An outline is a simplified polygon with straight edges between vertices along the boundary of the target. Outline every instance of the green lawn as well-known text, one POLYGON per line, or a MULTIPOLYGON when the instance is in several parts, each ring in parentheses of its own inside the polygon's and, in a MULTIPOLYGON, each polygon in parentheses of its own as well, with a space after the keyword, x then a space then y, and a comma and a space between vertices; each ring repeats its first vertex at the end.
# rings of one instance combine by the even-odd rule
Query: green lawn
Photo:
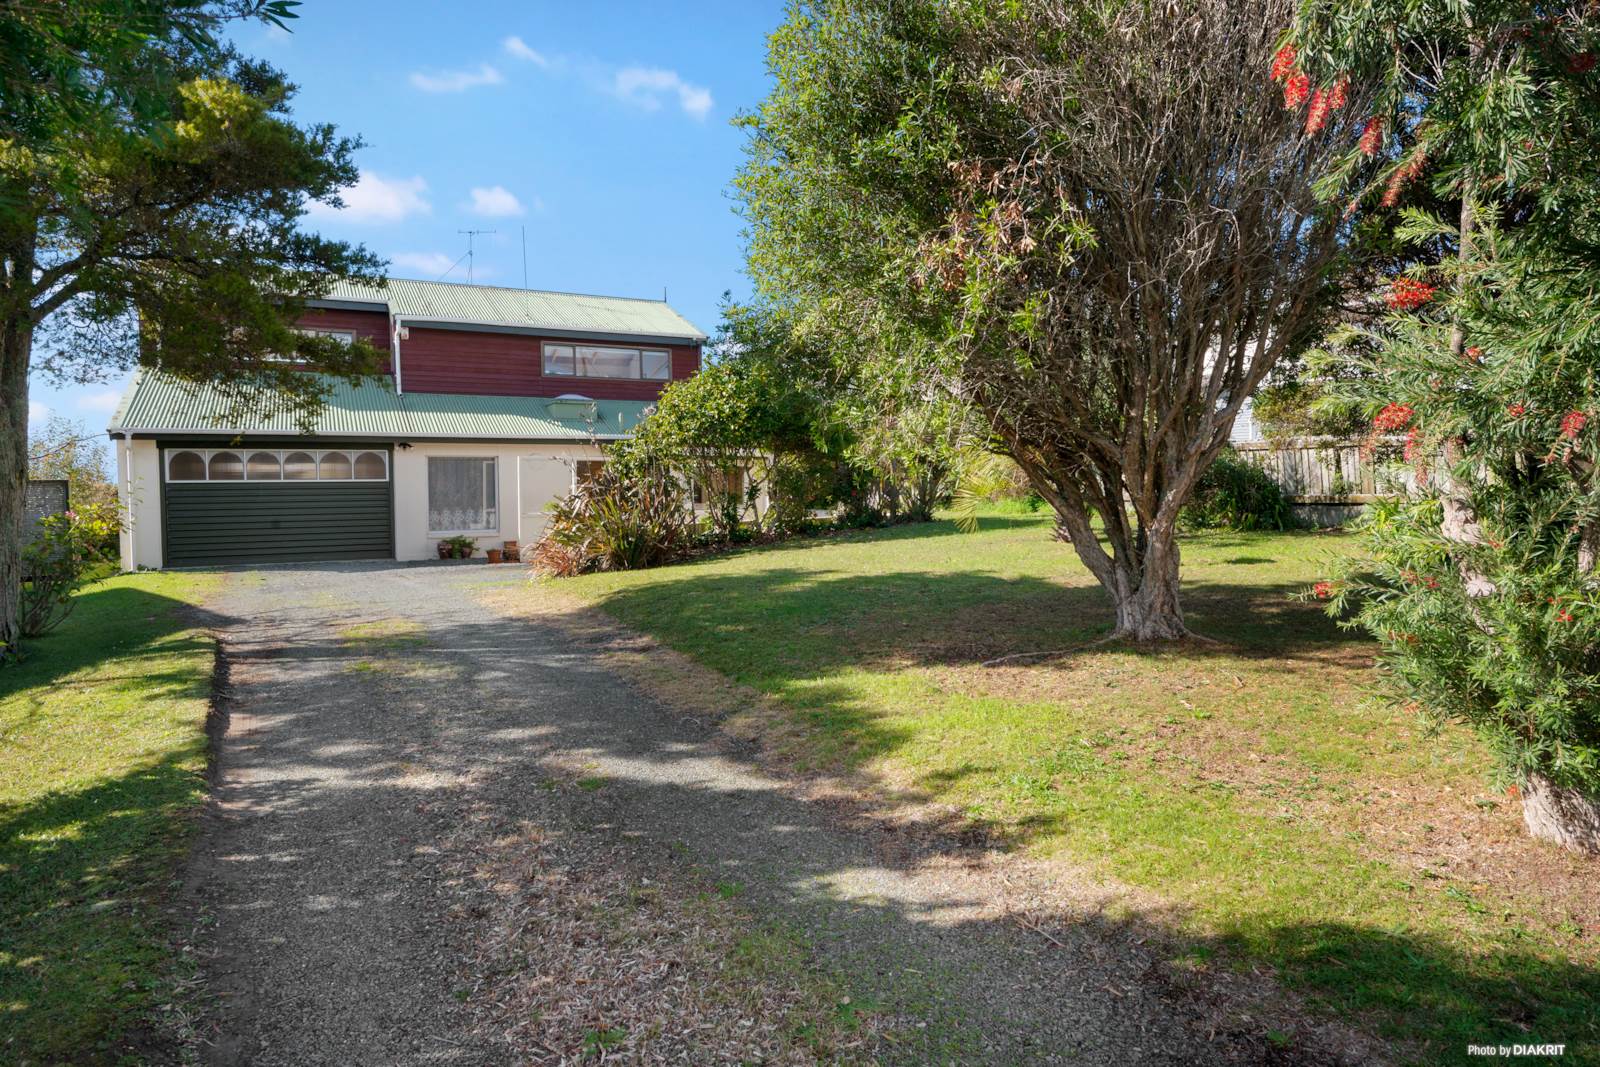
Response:
POLYGON ((1105 597, 1041 517, 993 516, 972 536, 941 523, 777 546, 655 571, 587 576, 559 586, 780 704, 788 720, 768 730, 785 759, 819 769, 852 770, 883 786, 959 807, 1014 846, 1064 858, 1132 891, 1125 914, 1173 936, 1183 966, 1220 967, 1264 961, 1322 1010, 1359 1019, 1424 1061, 1464 1062, 1467 1042, 1569 1042, 1566 1062, 1600 1062, 1599 865, 1525 840, 1515 805, 1494 785, 1486 752, 1458 730, 1426 738, 1411 717, 1370 698, 1372 647, 1290 596, 1319 576, 1319 561, 1344 547, 1339 534, 1193 535, 1184 544, 1186 607, 1192 628, 1223 643, 1144 651, 1118 645, 1078 648, 1059 657, 988 668, 982 661, 1017 651, 1071 649, 1100 636, 1112 621, 1105 597))
POLYGON ((75 613, 54 632, 27 645, 25 661, 0 669, 0 1060, 11 1063, 110 1062, 149 1042, 143 1025, 173 970, 158 896, 171 885, 205 787, 207 717, 214 661, 214 641, 184 609, 218 579, 192 574, 139 574, 108 579, 81 591, 75 613))

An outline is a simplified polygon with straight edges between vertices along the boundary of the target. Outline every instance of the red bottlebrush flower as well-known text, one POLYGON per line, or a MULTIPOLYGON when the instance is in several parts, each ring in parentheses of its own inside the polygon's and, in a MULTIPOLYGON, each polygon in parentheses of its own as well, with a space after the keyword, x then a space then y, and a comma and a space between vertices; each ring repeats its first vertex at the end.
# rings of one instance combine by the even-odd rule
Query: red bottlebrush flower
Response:
POLYGON ((1329 599, 1333 593, 1333 583, 1329 581, 1318 581, 1313 587, 1313 595, 1318 599, 1329 599))
POLYGON ((1414 461, 1417 457, 1420 441, 1420 431, 1418 427, 1413 426, 1408 430, 1404 450, 1404 460, 1409 463, 1414 461))
POLYGON ((1589 51, 1585 51, 1569 58, 1566 65, 1568 72, 1572 74, 1586 74, 1595 67, 1597 62, 1595 54, 1589 51))
POLYGON ((1483 355, 1483 351, 1481 347, 1475 346, 1466 347, 1464 354, 1465 358, 1471 362, 1477 363, 1482 361, 1483 355))
POLYGON ((1330 112, 1329 97, 1322 89, 1318 89, 1313 92, 1305 126, 1306 135, 1312 135, 1320 131, 1325 127, 1330 112))
POLYGON ((1397 277, 1392 280, 1390 292, 1386 299, 1391 308, 1397 310, 1412 310, 1429 302, 1437 291, 1434 286, 1405 277, 1397 277))
POLYGON ((1327 104, 1330 110, 1342 109, 1347 102, 1349 79, 1341 77, 1334 84, 1327 93, 1327 104))
POLYGON ((1507 412, 1514 417, 1520 417, 1526 413, 1528 409, 1523 403, 1514 403, 1507 406, 1507 412))
POLYGON ((1271 79, 1275 82, 1283 81, 1293 72, 1297 55, 1297 48, 1291 44, 1286 44, 1280 48, 1274 56, 1271 68, 1271 79))
POLYGON ((1564 416, 1561 423, 1561 437, 1570 440, 1575 439, 1583 429, 1588 420, 1587 414, 1581 411, 1574 410, 1564 416))
POLYGON ((1303 73, 1295 73, 1289 77, 1285 83, 1284 94, 1284 107, 1288 109, 1294 109, 1307 100, 1311 93, 1311 89, 1309 76, 1303 73))
POLYGON ((1379 116, 1372 116, 1365 120, 1359 142, 1359 149, 1362 154, 1368 156, 1375 156, 1381 149, 1384 142, 1384 122, 1379 116))
POLYGON ((1571 613, 1566 609, 1561 609, 1557 614, 1557 620, 1561 622, 1568 623, 1574 621, 1571 613))
POLYGON ((1381 202, 1384 207, 1392 207, 1397 204, 1401 192, 1407 184, 1420 175, 1425 163, 1425 156, 1418 152, 1394 171, 1386 185, 1385 193, 1381 202))
POLYGON ((1373 419, 1373 426, 1380 431, 1394 432, 1406 428, 1409 424, 1414 415, 1414 410, 1411 406, 1395 402, 1391 402, 1382 409, 1373 419))

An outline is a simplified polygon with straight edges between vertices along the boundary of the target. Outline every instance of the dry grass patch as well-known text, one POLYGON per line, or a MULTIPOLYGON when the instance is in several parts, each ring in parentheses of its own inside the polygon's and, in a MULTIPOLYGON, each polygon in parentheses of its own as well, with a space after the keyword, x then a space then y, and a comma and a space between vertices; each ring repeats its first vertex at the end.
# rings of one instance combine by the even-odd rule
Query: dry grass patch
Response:
POLYGON ((861 1008, 843 986, 811 964, 801 943, 778 926, 758 923, 740 906, 736 887, 714 883, 672 855, 645 855, 652 846, 620 834, 576 825, 570 814, 584 803, 584 779, 549 781, 538 819, 500 826, 496 806, 478 802, 464 811, 459 836, 474 839, 470 847, 451 850, 472 860, 457 873, 476 882, 490 901, 470 968, 477 978, 459 994, 472 1008, 477 1024, 517 1062, 560 1063, 616 1059, 634 1064, 694 1063, 851 1064, 874 1062, 885 1019, 861 1008))

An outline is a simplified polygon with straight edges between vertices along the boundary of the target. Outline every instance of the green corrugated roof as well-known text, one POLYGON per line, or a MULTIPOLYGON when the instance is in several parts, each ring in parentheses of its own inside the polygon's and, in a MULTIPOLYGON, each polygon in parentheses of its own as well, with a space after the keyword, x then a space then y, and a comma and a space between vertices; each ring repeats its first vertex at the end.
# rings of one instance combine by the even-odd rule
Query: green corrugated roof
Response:
MULTIPOLYGON (((330 395, 309 433, 316 436, 538 440, 580 440, 627 435, 643 419, 647 402, 606 400, 578 403, 552 398, 509 397, 408 392, 398 396, 386 377, 367 378, 355 385, 340 379, 322 376, 330 395)), ((257 390, 241 395, 236 390, 216 385, 196 385, 160 372, 143 369, 136 371, 109 426, 111 432, 199 432, 295 435, 302 432, 282 393, 257 390)))
POLYGON ((696 342, 705 340, 707 335, 663 301, 393 278, 384 289, 340 281, 322 300, 386 304, 391 314, 430 320, 523 328, 681 339, 696 342))

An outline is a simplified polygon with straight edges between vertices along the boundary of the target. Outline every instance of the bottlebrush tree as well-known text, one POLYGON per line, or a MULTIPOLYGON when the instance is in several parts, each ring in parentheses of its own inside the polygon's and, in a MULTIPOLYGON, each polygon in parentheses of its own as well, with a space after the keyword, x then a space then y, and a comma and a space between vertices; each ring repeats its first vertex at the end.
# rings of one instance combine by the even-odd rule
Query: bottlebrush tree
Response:
POLYGON ((1349 625, 1368 629, 1381 644, 1380 669, 1394 695, 1435 722, 1468 723, 1494 748, 1532 834, 1580 851, 1600 852, 1600 441, 1596 373, 1600 365, 1600 180, 1600 77, 1594 68, 1600 21, 1587 5, 1499 4, 1490 12, 1444 0, 1360 2, 1306 4, 1270 76, 1289 84, 1362 84, 1379 101, 1355 143, 1321 188, 1345 215, 1399 210, 1398 236, 1418 253, 1415 265, 1392 281, 1387 317, 1332 346, 1327 361, 1343 361, 1345 399, 1366 406, 1376 432, 1406 434, 1405 462, 1428 469, 1408 496, 1376 506, 1361 531, 1362 554, 1314 589, 1349 625), (1456 205, 1445 217, 1406 203, 1426 196, 1456 205), (1375 176, 1368 165, 1376 155, 1387 164, 1375 176))

